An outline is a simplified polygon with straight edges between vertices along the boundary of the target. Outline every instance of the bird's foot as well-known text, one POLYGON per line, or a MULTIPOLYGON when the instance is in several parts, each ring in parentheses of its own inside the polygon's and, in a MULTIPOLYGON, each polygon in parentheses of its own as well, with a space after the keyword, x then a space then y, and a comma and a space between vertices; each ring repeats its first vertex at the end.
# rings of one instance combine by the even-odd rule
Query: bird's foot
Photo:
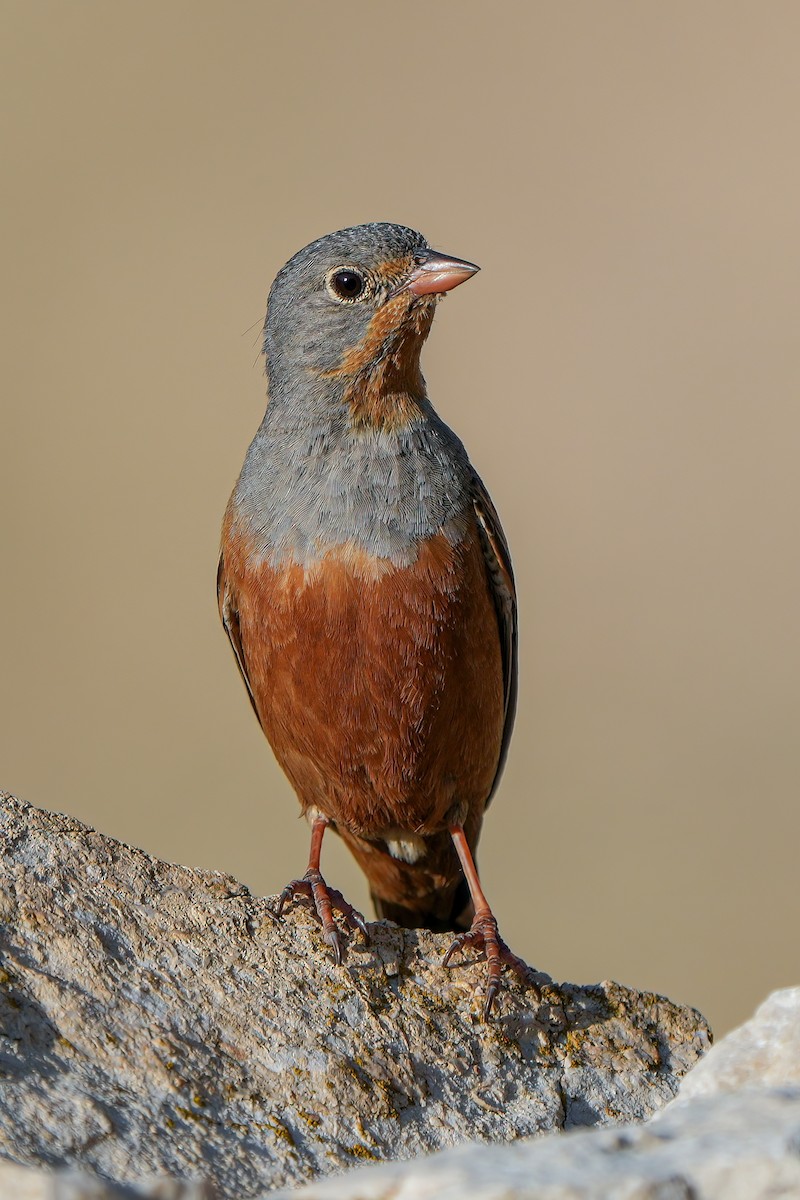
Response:
POLYGON ((303 878, 293 880, 282 890, 277 907, 277 916, 281 917, 286 906, 298 899, 305 900, 315 913, 322 925, 324 941, 330 945, 335 963, 341 966, 342 958, 342 949, 339 931, 334 921, 333 913, 338 912, 350 928, 361 932, 366 942, 370 940, 367 925, 362 914, 346 901, 340 892, 329 887, 318 870, 309 869, 303 878))
POLYGON ((523 960, 511 952, 500 936, 496 919, 490 911, 476 913, 470 930, 456 936, 443 958, 443 966, 448 967, 454 954, 468 947, 476 948, 484 951, 487 964, 486 998, 483 1010, 483 1019, 488 1021, 495 998, 500 990, 503 966, 510 968, 539 999, 539 990, 532 978, 532 971, 523 960))

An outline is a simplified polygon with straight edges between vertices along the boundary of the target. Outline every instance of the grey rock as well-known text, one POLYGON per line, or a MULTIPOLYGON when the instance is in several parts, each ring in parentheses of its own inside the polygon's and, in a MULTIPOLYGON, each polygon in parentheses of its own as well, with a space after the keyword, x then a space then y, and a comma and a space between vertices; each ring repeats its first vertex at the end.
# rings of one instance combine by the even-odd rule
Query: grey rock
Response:
POLYGON ((346 1200, 503 1200, 791 1200, 800 1198, 800 987, 774 992, 760 1007, 753 1018, 715 1045, 682 1082, 677 1097, 644 1124, 522 1140, 511 1146, 466 1146, 407 1163, 356 1171, 347 1176, 292 1191, 272 1193, 274 1200, 346 1200))
POLYGON ((748 1086, 800 1087, 800 987, 779 990, 771 994, 750 1020, 727 1035, 707 1056, 682 1084, 678 1099, 683 1102, 696 1097, 732 1092, 748 1086))
POLYGON ((7 1162, 0 1162, 0 1200, 216 1200, 216 1192, 211 1184, 164 1180, 151 1181, 140 1187, 120 1187, 83 1172, 68 1170, 48 1170, 31 1168, 7 1162))
POLYGON ((496 1021, 482 1025, 476 990, 484 980, 482 963, 445 971, 440 960, 449 939, 375 922, 369 947, 351 938, 346 963, 337 969, 323 947, 317 924, 302 907, 277 922, 269 904, 226 875, 166 864, 64 817, 0 796, 0 1031, 0 1155, 21 1164, 60 1169, 80 1167, 138 1195, 154 1195, 150 1180, 208 1181, 218 1196, 244 1198, 374 1161, 406 1159, 468 1141, 506 1141, 550 1130, 643 1119, 670 1099, 683 1076, 710 1044, 707 1024, 696 1011, 613 984, 553 987, 542 976, 542 1001, 510 981, 496 1021))
POLYGON ((673 1107, 648 1124, 613 1130, 593 1130, 522 1141, 510 1146, 467 1146, 410 1163, 372 1168, 295 1190, 271 1193, 271 1200, 392 1200, 796 1200, 800 1195, 800 1089, 737 1092, 713 1098, 700 1098, 673 1107))

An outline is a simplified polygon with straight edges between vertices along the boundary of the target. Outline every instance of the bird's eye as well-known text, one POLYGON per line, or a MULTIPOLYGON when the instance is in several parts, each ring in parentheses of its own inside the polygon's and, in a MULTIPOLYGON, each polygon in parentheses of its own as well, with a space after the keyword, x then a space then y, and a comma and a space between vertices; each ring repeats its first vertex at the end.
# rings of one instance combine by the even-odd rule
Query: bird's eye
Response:
POLYGON ((333 272, 329 278, 328 286, 335 298, 341 301, 355 301, 364 293, 367 285, 364 276, 354 269, 342 268, 333 272))

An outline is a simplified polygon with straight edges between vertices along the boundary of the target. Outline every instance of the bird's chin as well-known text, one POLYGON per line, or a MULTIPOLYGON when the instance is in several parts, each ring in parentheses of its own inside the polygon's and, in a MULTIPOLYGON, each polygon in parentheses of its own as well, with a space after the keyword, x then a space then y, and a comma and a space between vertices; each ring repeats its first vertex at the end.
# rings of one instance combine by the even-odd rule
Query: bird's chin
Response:
POLYGON ((420 344, 426 339, 430 330, 438 301, 443 298, 443 294, 431 293, 417 297, 410 297, 400 324, 404 337, 409 337, 420 344))
POLYGON ((426 295, 420 296, 409 295, 405 300, 405 311, 403 319, 403 323, 412 322, 418 326, 426 320, 431 322, 440 300, 444 300, 445 296, 444 292, 430 292, 426 295))
POLYGON ((408 295, 405 319, 407 320, 412 319, 416 320, 428 314, 432 316, 439 301, 445 299, 445 293, 431 293, 419 296, 408 295))

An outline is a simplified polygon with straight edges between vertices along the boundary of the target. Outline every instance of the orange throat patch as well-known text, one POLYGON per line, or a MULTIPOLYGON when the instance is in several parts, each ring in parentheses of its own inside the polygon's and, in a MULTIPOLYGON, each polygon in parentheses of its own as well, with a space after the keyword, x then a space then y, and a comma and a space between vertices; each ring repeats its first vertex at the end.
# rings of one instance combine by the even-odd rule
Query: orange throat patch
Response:
POLYGON ((407 296, 400 295, 384 303, 370 322, 364 340, 345 355, 339 367, 328 374, 331 378, 348 378, 344 394, 345 402, 349 405, 355 426, 391 431, 405 427, 418 417, 426 399, 426 390, 419 363, 421 348, 430 330, 435 308, 435 301, 410 305, 407 296))

